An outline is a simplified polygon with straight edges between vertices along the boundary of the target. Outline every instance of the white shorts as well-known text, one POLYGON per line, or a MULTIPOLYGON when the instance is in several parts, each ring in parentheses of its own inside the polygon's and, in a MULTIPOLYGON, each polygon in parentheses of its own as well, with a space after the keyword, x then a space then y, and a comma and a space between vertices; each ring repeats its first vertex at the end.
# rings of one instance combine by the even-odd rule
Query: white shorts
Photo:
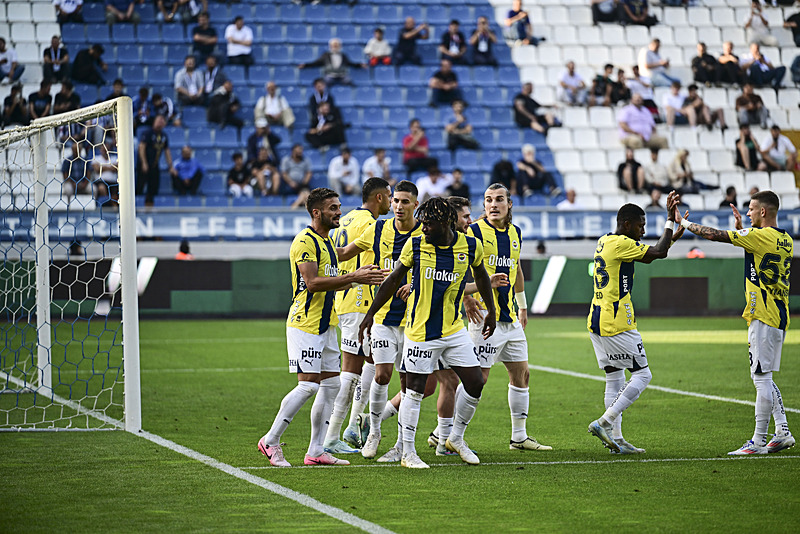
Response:
MULTIPOLYGON (((527 340, 521 325, 518 321, 513 323, 498 322, 495 330, 491 337, 484 341, 482 331, 483 323, 477 324, 469 323, 469 334, 476 348, 481 368, 489 368, 496 362, 528 362, 528 351, 527 340)), ((487 312, 481 311, 485 318, 487 312)))
POLYGON ((370 344, 372 357, 375 364, 394 364, 396 369, 400 372, 401 368, 404 342, 404 328, 399 326, 388 326, 381 324, 373 324, 370 337, 370 344))
POLYGON ((287 349, 289 361, 289 372, 294 373, 309 373, 314 374, 324 372, 340 372, 340 354, 337 344, 337 338, 335 328, 330 328, 322 335, 311 334, 297 328, 287 327, 286 331, 287 349))
POLYGON ((403 355, 402 368, 404 372, 428 375, 446 366, 451 367, 478 367, 479 363, 474 345, 469 337, 465 327, 449 336, 429 341, 413 341, 405 336, 403 355))
POLYGON ((785 331, 778 328, 772 327, 758 320, 752 320, 748 332, 749 353, 751 374, 771 372, 778 372, 780 368, 782 346, 785 338, 785 331))
POLYGON ((365 313, 355 312, 339 315, 339 327, 341 331, 341 351, 361 356, 367 356, 370 350, 362 350, 362 346, 358 340, 358 333, 360 325, 365 316, 365 313))
POLYGON ((632 330, 605 337, 590 332, 590 337, 593 344, 600 369, 607 367, 613 367, 619 369, 627 369, 633 372, 648 366, 647 358, 643 345, 641 336, 637 330, 632 330))

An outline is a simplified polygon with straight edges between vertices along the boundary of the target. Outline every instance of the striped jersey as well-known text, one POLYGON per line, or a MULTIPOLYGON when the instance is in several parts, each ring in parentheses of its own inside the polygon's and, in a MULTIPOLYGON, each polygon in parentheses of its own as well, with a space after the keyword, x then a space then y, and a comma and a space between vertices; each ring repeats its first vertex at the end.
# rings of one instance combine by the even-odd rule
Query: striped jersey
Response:
POLYGON ((623 235, 607 234, 599 238, 594 257, 594 292, 587 326, 590 331, 600 336, 613 336, 620 333, 636 329, 636 321, 631 298, 634 276, 634 262, 643 258, 650 247, 623 235))
POLYGON ((744 268, 746 306, 742 315, 749 325, 754 319, 784 331, 789 325, 788 301, 790 288, 789 277, 793 252, 793 241, 789 234, 783 230, 772 227, 765 228, 751 228, 728 232, 732 244, 743 248, 745 252, 744 259, 744 268))
MULTIPOLYGON (((519 261, 522 244, 521 232, 519 228, 513 225, 503 231, 496 229, 487 219, 481 219, 469 226, 467 234, 475 237, 482 242, 484 253, 484 265, 489 275, 500 273, 508 275, 510 286, 493 288, 492 292, 495 305, 497 321, 513 323, 517 321, 518 307, 513 297, 514 285, 519 269, 519 261)), ((481 309, 486 309, 483 299, 479 293, 477 296, 481 309)))
MULTIPOLYGON (((408 232, 400 232, 395 225, 395 218, 377 220, 375 224, 367 228, 355 241, 356 245, 363 250, 371 250, 379 268, 393 270, 399 258, 405 244, 410 237, 422 236, 421 223, 417 222, 413 229, 408 232)), ((388 326, 402 326, 406 311, 406 302, 394 294, 389 301, 374 315, 374 322, 388 326)), ((409 273, 407 283, 411 283, 411 273, 409 273)))
MULTIPOLYGON (((365 208, 359 207, 349 212, 340 219, 340 226, 334 231, 333 239, 337 247, 345 247, 365 231, 371 225, 376 221, 371 211, 365 208)), ((372 300, 372 288, 368 285, 359 285, 353 288, 350 287, 336 292, 335 307, 337 315, 355 312, 367 313, 372 300)), ((353 272, 363 265, 372 264, 374 257, 370 248, 352 258, 339 264, 340 276, 353 272)))
POLYGON ((401 252, 399 261, 412 270, 412 289, 409 299, 406 314, 405 335, 412 341, 430 341, 451 335, 464 328, 460 310, 466 281, 465 276, 469 268, 481 265, 483 261, 483 249, 481 243, 473 237, 467 236, 459 232, 455 232, 454 240, 449 246, 439 247, 428 243, 424 235, 407 240, 401 252))
POLYGON ((309 226, 298 234, 293 241, 290 250, 290 260, 292 268, 292 278, 293 300, 287 319, 287 326, 296 328, 312 334, 324 334, 330 326, 338 325, 338 319, 334 307, 335 291, 330 291, 313 293, 308 290, 298 267, 302 263, 316 263, 318 277, 338 277, 337 254, 330 236, 323 236, 317 233, 309 226))

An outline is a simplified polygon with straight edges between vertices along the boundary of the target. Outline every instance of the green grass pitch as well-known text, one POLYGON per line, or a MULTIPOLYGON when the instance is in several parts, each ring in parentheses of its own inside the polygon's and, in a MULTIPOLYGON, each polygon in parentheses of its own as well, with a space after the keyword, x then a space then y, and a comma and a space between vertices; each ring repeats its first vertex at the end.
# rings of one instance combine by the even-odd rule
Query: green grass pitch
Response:
MULTIPOLYGON (((351 467, 274 469, 256 449, 257 439, 267 431, 281 399, 297 380, 287 372, 284 321, 232 320, 224 321, 142 321, 141 328, 143 427, 148 431, 395 532, 622 531, 800 531, 800 449, 791 449, 768 457, 727 459, 725 453, 738 447, 753 434, 753 407, 650 389, 622 417, 625 438, 648 451, 641 457, 614 457, 586 432, 587 424, 602 413, 603 382, 533 369, 528 433, 555 449, 550 452, 509 451, 508 379, 503 366, 495 366, 466 439, 484 464, 469 467, 456 458, 437 458, 424 440, 436 424, 435 397, 424 400, 416 442, 420 456, 434 467, 422 472, 378 464, 350 454, 351 467)), ((0 532, 51 532, 284 531, 333 532, 355 531, 352 526, 126 432, 0 433, 0 532)), ((736 318, 643 318, 639 322, 656 386, 748 401, 756 399, 749 377, 745 322, 736 318)), ((600 376, 583 319, 534 318, 527 327, 531 365, 600 376)), ((790 329, 783 352, 782 371, 775 376, 788 408, 800 409, 800 334, 790 329)), ((284 435, 286 459, 299 466, 309 439, 309 401, 284 435)), ((385 423, 380 455, 395 442, 396 418, 385 423)), ((788 424, 800 435, 800 419, 790 411, 788 424)))

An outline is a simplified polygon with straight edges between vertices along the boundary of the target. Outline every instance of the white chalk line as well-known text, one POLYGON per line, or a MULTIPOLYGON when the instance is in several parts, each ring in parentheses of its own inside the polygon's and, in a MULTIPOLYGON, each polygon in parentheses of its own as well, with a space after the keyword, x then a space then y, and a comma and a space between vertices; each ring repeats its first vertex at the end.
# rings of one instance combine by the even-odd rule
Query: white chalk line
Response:
MULTIPOLYGON (((601 460, 580 460, 546 461, 500 462, 482 462, 479 466, 527 466, 588 465, 630 463, 664 463, 706 461, 731 461, 765 459, 800 459, 800 455, 789 455, 772 454, 766 455, 719 457, 675 458, 652 458, 601 460)), ((376 463, 352 465, 343 469, 356 468, 380 468, 401 467, 399 462, 393 463, 376 463)), ((435 463, 427 464, 431 467, 462 467, 463 463, 454 462, 450 463, 435 463)), ((249 466, 239 468, 248 471, 255 470, 282 469, 269 466, 249 466)), ((300 468, 317 469, 327 467, 323 466, 297 466, 292 469, 300 468)))
POLYGON ((265 337, 243 338, 187 338, 183 339, 175 338, 168 339, 168 338, 159 339, 155 338, 144 338, 139 341, 140 345, 169 345, 208 344, 250 344, 263 343, 286 342, 286 337, 265 337))

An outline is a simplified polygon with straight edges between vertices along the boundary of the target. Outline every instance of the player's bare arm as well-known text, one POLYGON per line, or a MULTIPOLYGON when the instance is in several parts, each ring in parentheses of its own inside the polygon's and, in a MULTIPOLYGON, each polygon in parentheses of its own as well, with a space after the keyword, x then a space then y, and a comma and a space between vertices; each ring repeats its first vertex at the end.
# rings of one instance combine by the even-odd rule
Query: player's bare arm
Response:
POLYGON ((372 304, 366 314, 359 327, 359 334, 358 332, 359 343, 363 343, 364 337, 370 333, 375 313, 383 307, 397 291, 401 284, 405 280, 410 267, 405 266, 402 262, 398 261, 395 268, 383 282, 376 293, 372 304))
POLYGON ((681 223, 683 227, 699 237, 712 241, 727 243, 731 243, 729 235, 727 231, 721 230, 691 222, 684 218, 681 223))
MULTIPOLYGON (((493 288, 505 287, 510 285, 509 279, 507 274, 503 273, 496 273, 490 276, 491 287, 493 288)), ((467 295, 471 295, 477 293, 478 291, 477 285, 473 282, 466 283, 464 294, 467 295)))
MULTIPOLYGON (((670 246, 672 242, 673 230, 673 225, 675 221, 676 212, 676 208, 679 202, 679 198, 676 192, 674 191, 669 193, 667 200, 667 215, 668 221, 673 224, 666 226, 662 235, 654 246, 649 247, 642 259, 637 261, 644 263, 650 263, 657 259, 662 259, 667 257, 670 246)), ((642 236, 644 234, 642 226, 642 236)))
POLYGON ((473 274, 478 290, 486 305, 487 309, 487 314, 484 320, 484 325, 482 331, 484 339, 488 339, 493 334, 496 327, 496 314, 490 278, 483 264, 472 267, 473 274))
POLYGON ((353 258, 363 251, 362 249, 357 246, 355 241, 350 243, 345 247, 336 247, 337 255, 339 262, 343 262, 353 258))
POLYGON ((314 292, 334 291, 349 288, 352 283, 362 284, 377 285, 381 284, 388 272, 386 269, 382 270, 373 265, 366 265, 361 267, 354 272, 339 276, 333 277, 318 276, 318 266, 316 262, 307 262, 297 265, 309 291, 314 292))

